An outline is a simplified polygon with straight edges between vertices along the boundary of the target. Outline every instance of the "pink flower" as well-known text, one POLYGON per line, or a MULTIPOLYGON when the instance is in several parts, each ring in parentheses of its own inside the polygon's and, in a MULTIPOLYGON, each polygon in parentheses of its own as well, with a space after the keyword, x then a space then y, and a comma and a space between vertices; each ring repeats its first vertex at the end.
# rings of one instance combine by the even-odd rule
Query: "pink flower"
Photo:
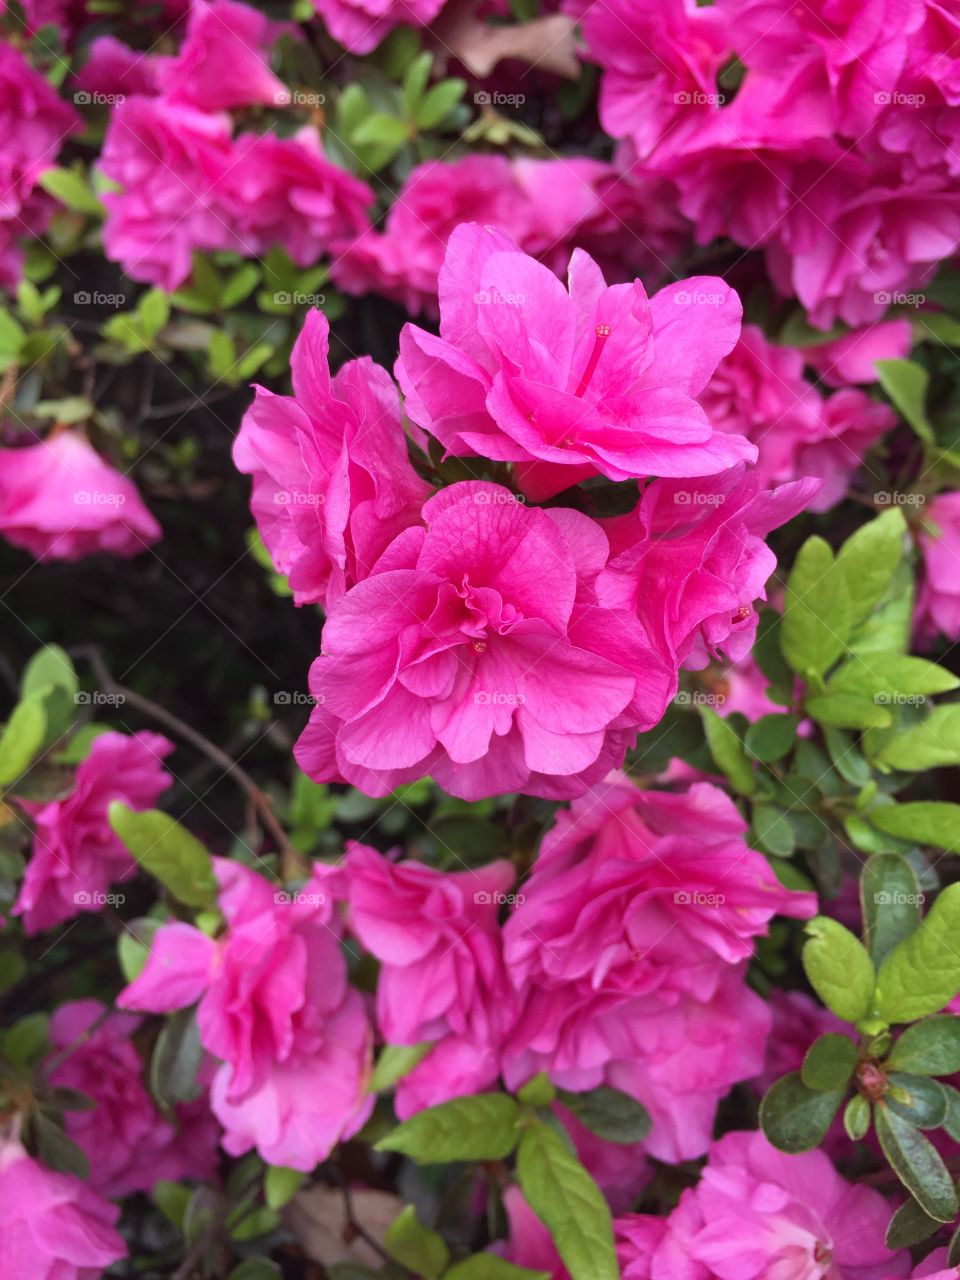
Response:
POLYGON ((863 465, 866 453, 887 432, 896 427, 897 418, 890 406, 874 401, 860 389, 846 388, 835 392, 824 401, 819 427, 812 437, 799 441, 792 476, 818 477, 822 482, 822 487, 809 503, 808 509, 815 512, 827 511, 845 498, 852 478, 863 465))
POLYGON ((946 1248, 935 1250, 922 1261, 911 1273, 911 1280, 956 1280, 957 1274, 957 1268, 948 1266, 948 1252, 946 1248))
POLYGON ((717 691, 721 698, 717 706, 718 715, 725 717, 735 712, 741 714, 751 723, 768 714, 783 713, 785 708, 771 701, 767 694, 770 682, 757 665, 752 657, 748 655, 726 669, 717 683, 717 691))
POLYGON ((960 637, 960 546, 960 492, 945 492, 934 497, 923 509, 923 523, 917 539, 923 560, 923 567, 914 625, 919 637, 928 641, 940 633, 952 642, 960 637))
POLYGON ((157 71, 158 57, 135 50, 112 35, 102 35, 91 41, 84 64, 75 77, 76 86, 91 95, 96 94, 125 97, 136 94, 149 96, 158 92, 157 71))
POLYGON ((815 479, 798 480, 770 491, 762 491, 757 472, 740 467, 718 476, 696 481, 657 480, 647 487, 632 514, 603 522, 611 544, 610 563, 598 580, 598 597, 606 607, 634 609, 665 657, 692 670, 703 669, 720 651, 735 662, 746 655, 752 646, 757 624, 754 602, 766 598, 765 585, 776 565, 775 556, 763 540, 767 533, 808 507, 819 485, 815 479))
POLYGON ((72 560, 100 552, 126 557, 140 553, 161 537, 161 527, 145 507, 133 482, 106 463, 80 434, 61 430, 38 444, 11 449, 0 449, 0 534, 41 561, 72 560))
POLYGON ((773 1276, 810 1280, 829 1276, 844 1280, 898 1280, 910 1271, 909 1253, 888 1251, 883 1241, 892 1208, 879 1192, 864 1186, 848 1184, 821 1151, 789 1156, 774 1149, 760 1132, 731 1132, 712 1144, 699 1184, 683 1193, 679 1204, 666 1221, 628 1215, 616 1223, 624 1280, 770 1280, 773 1276))
POLYGON ((744 970, 755 944, 776 912, 807 918, 817 909, 814 895, 790 893, 782 889, 764 857, 745 846, 745 825, 734 804, 717 787, 699 782, 681 794, 638 791, 627 779, 614 776, 562 813, 545 840, 520 904, 505 926, 505 954, 510 978, 525 1001, 505 1053, 505 1079, 513 1088, 543 1069, 561 1087, 579 1091, 606 1083, 630 1093, 649 1109, 655 1124, 646 1149, 658 1158, 674 1161, 692 1158, 706 1150, 718 1101, 734 1083, 759 1071, 770 1021, 765 1005, 744 986, 744 970))
POLYGON ((160 763, 173 749, 173 744, 160 735, 144 731, 128 736, 113 732, 102 733, 93 741, 88 756, 77 768, 72 789, 65 797, 44 804, 18 799, 17 804, 31 816, 35 827, 33 850, 13 912, 23 916, 28 935, 51 928, 83 912, 100 912, 111 884, 125 881, 136 873, 136 865, 126 847, 109 827, 108 808, 117 799, 137 810, 150 809, 172 780, 160 763))
POLYGON ((66 1112, 67 1135, 86 1153, 90 1164, 89 1183, 93 1189, 115 1199, 137 1191, 149 1191, 158 1180, 209 1179, 215 1175, 219 1131, 205 1098, 200 1107, 188 1103, 177 1106, 174 1124, 163 1118, 143 1085, 143 1063, 131 1040, 141 1021, 127 1014, 111 1013, 92 1030, 107 1011, 98 1000, 69 1001, 56 1009, 50 1023, 50 1039, 55 1052, 72 1046, 70 1053, 48 1078, 53 1086, 79 1091, 96 1102, 95 1110, 66 1112))
POLYGON ((323 635, 323 651, 311 668, 310 685, 316 704, 295 752, 302 769, 315 780, 347 780, 370 795, 383 795, 402 783, 430 774, 448 793, 469 799, 515 790, 553 798, 578 794, 622 760, 629 740, 658 721, 675 686, 674 671, 656 656, 640 623, 624 609, 598 608, 592 587, 609 554, 606 538, 597 524, 575 511, 528 509, 507 490, 484 482, 462 482, 438 492, 423 508, 424 527, 408 529, 384 554, 374 573, 349 591, 329 612, 323 635))
POLYGON ((717 434, 695 398, 738 337, 741 309, 736 293, 716 277, 699 277, 666 287, 648 301, 640 281, 607 287, 595 262, 579 249, 570 257, 569 294, 549 269, 530 258, 499 232, 464 223, 450 236, 439 286, 441 315, 440 338, 408 324, 402 331, 396 370, 412 420, 436 437, 451 454, 518 463, 520 481, 527 495, 542 500, 593 474, 621 480, 650 475, 711 475, 744 458, 752 460, 756 450, 740 437, 717 434))
POLYGON ((66 137, 80 128, 80 118, 73 108, 60 99, 43 75, 31 67, 22 53, 7 41, 0 44, 0 160, 0 285, 13 289, 20 280, 22 256, 16 242, 23 236, 42 235, 56 204, 38 185, 41 175, 54 164, 66 137))
POLYGON ((905 319, 895 319, 856 329, 834 340, 809 347, 803 353, 805 363, 814 370, 832 387, 842 387, 853 384, 869 384, 877 381, 876 361, 908 357, 912 343, 910 322, 905 319))
POLYGON ((158 74, 160 89, 169 100, 209 112, 215 112, 254 104, 281 105, 290 98, 284 84, 269 70, 265 53, 270 25, 264 15, 250 6, 230 0, 194 0, 189 13, 186 35, 176 59, 162 59, 158 74))
POLYGON ((398 25, 423 26, 432 22, 444 5, 445 0, 314 0, 316 10, 323 19, 333 37, 353 53, 362 54, 370 52, 398 25))
POLYGON ((390 862, 367 845, 348 843, 347 870, 351 927, 367 951, 381 962, 377 990, 377 1022, 386 1043, 413 1045, 429 1041, 439 1042, 415 1070, 399 1084, 396 1105, 400 1117, 455 1096, 489 1087, 499 1076, 499 1047, 515 1011, 515 1001, 503 967, 498 913, 515 879, 514 867, 502 860, 474 870, 444 873, 414 861, 390 862))
POLYGON ((0 1142, 0 1274, 7 1280, 96 1280, 109 1265, 127 1256, 127 1246, 114 1227, 121 1211, 75 1177, 51 1171, 30 1157, 17 1140, 0 1142))
POLYGON ((515 1266, 522 1267, 535 1272, 544 1272, 553 1280, 569 1280, 569 1274, 559 1258, 549 1230, 533 1212, 527 1203, 519 1186, 511 1184, 503 1194, 503 1207, 506 1214, 509 1230, 509 1239, 506 1245, 497 1245, 490 1251, 498 1254, 515 1266))
POLYGON ((334 911, 337 874, 319 864, 304 888, 293 895, 278 892, 263 878, 239 864, 219 857, 214 862, 227 929, 216 941, 190 925, 170 922, 157 930, 144 971, 118 996, 118 1006, 160 1013, 198 1003, 198 1027, 203 1047, 220 1061, 211 1086, 211 1109, 224 1128, 223 1146, 230 1155, 241 1155, 255 1147, 265 1161, 307 1171, 327 1157, 337 1142, 356 1133, 369 1115, 373 1098, 365 1094, 371 1054, 371 1034, 362 999, 348 983, 334 911))
POLYGON ((431 490, 414 472, 408 458, 397 391, 387 372, 366 357, 348 361, 331 381, 328 369, 329 323, 320 311, 311 310, 292 350, 291 361, 294 396, 279 396, 259 386, 234 443, 233 456, 237 469, 254 477, 251 505, 265 544, 278 571, 288 576, 296 604, 324 602, 329 609, 348 589, 368 576, 378 558, 395 536, 419 520, 420 508, 431 490))

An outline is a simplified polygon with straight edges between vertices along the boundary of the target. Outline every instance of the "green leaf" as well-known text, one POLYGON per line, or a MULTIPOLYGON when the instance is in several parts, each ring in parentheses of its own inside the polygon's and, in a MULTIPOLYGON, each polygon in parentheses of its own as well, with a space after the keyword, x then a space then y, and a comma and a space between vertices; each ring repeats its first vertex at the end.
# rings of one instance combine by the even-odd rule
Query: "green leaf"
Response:
POLYGON ((524 1130, 517 1153, 517 1177, 525 1199, 533 1211, 548 1229, 558 1252, 573 1280, 619 1280, 620 1274, 614 1246, 611 1213, 606 1201, 593 1180, 559 1134, 545 1124, 535 1121, 524 1130))
POLYGON ((901 561, 906 533, 906 524, 902 511, 897 507, 889 510, 862 526, 846 540, 837 557, 837 562, 846 583, 851 613, 851 621, 855 624, 863 620, 877 605, 889 587, 894 574, 901 561))
POLYGON ((782 759, 794 746, 799 718, 791 714, 773 713, 764 716, 749 725, 744 740, 747 752, 761 762, 767 763, 782 759))
POLYGON ((947 1112, 947 1097, 938 1082, 926 1076, 900 1072, 889 1072, 887 1078, 888 1085, 884 1100, 891 1110, 916 1127, 922 1129, 937 1128, 944 1122, 947 1112))
POLYGON ((895 1250, 909 1248, 928 1238, 942 1228, 942 1224, 928 1215, 912 1197, 897 1209, 890 1221, 885 1237, 887 1247, 895 1250))
POLYGON ((751 826, 758 842, 765 851, 777 857, 790 857, 796 848, 796 833, 784 811, 775 806, 766 804, 755 804, 753 808, 751 826))
POLYGON ((282 1270, 278 1263, 264 1256, 246 1258, 229 1272, 227 1280, 282 1280, 282 1270))
POLYGON ((867 814, 868 821, 880 831, 914 843, 932 846, 952 852, 960 852, 960 805, 948 802, 914 802, 876 807, 867 814))
POLYGON ((557 1097, 557 1091, 545 1072, 541 1072, 528 1080, 515 1092, 518 1100, 530 1106, 537 1107, 549 1107, 557 1097))
POLYGON ((148 338, 153 339, 166 324, 169 318, 170 304, 167 295, 158 289, 150 289, 139 300, 136 311, 148 338))
POLYGON ((925 368, 914 362, 906 359, 876 360, 875 365, 878 380, 892 402, 906 422, 913 428, 918 437, 926 443, 934 444, 935 434, 927 416, 925 407, 930 376, 925 368))
POLYGON ((382 112, 372 112, 355 131, 352 140, 359 145, 375 145, 388 149, 397 150, 407 142, 409 135, 407 125, 401 120, 382 112))
POLYGON ((874 1009, 875 1015, 889 1023, 912 1022, 941 1010, 960 990, 960 951, 957 946, 957 938, 960 933, 960 884, 953 884, 941 890, 929 912, 916 930, 897 945, 884 959, 878 973, 874 1009))
POLYGON ((876 1108, 875 1127, 880 1144, 887 1159, 897 1176, 925 1212, 939 1222, 952 1222, 958 1214, 958 1203, 952 1180, 941 1158, 931 1143, 914 1127, 881 1103, 876 1108))
POLYGON ((820 916, 808 922, 805 930, 808 936, 802 952, 803 967, 811 984, 825 1005, 841 1019, 855 1024, 870 1012, 875 980, 874 966, 865 947, 849 930, 832 918, 820 916))
POLYGON ((902 728, 889 738, 875 756, 877 762, 888 767, 908 771, 916 771, 960 763, 960 704, 955 703, 934 708, 928 717, 920 723, 902 728))
POLYGON ((218 380, 225 380, 231 372, 236 362, 236 347, 232 336, 224 330, 218 330, 211 336, 208 352, 210 371, 214 378, 218 380))
POLYGON ((960 1091, 948 1084, 941 1082, 941 1086, 947 1098, 947 1115, 943 1125, 944 1129, 953 1140, 960 1143, 960 1091))
POLYGON ((160 925, 160 921, 149 918, 139 918, 126 925, 117 938, 118 961, 125 980, 129 983, 134 981, 145 967, 153 937, 160 925))
POLYGON ((837 1033, 827 1033, 816 1040, 807 1051, 801 1069, 801 1081, 809 1088, 822 1091, 834 1090, 844 1087, 850 1079, 857 1065, 858 1057, 856 1046, 847 1036, 837 1033))
POLYGON ((864 730, 874 728, 887 728, 892 722, 892 716, 888 707, 865 696, 839 691, 829 691, 807 698, 804 705, 807 712, 820 724, 840 729, 864 730))
POLYGON ((423 130, 428 130, 439 125, 461 101, 467 89, 466 81, 459 78, 449 78, 432 87, 425 96, 417 109, 415 117, 418 127, 423 130))
POLYGON ((756 786, 756 775, 744 751, 743 745, 732 726, 709 707, 701 706, 700 711, 709 750, 717 766, 727 777, 734 788, 742 794, 751 795, 756 786))
POLYGON ((872 779, 872 769, 855 746, 850 736, 842 730, 827 725, 824 729, 824 740, 831 760, 838 773, 851 785, 860 788, 864 786, 872 779))
POLYGON ((824 1091, 808 1088, 803 1082, 800 1072, 792 1072, 778 1080, 766 1093, 760 1105, 760 1122, 763 1132, 771 1143, 780 1150, 792 1154, 813 1150, 824 1138, 843 1099, 845 1088, 824 1091))
POLYGON ((882 853, 872 856, 864 866, 860 879, 860 897, 865 936, 868 948, 875 965, 879 965, 887 954, 916 928, 919 922, 922 897, 914 870, 906 860, 897 854, 882 853))
POLYGON ((30 1066, 49 1051, 49 1018, 44 1012, 29 1014, 15 1022, 2 1036, 3 1054, 11 1062, 21 1067, 30 1066))
POLYGON ((306 1174, 301 1171, 284 1167, 271 1165, 267 1167, 264 1178, 264 1195, 268 1207, 273 1210, 280 1210, 293 1198, 305 1180, 306 1174))
POLYGON ((445 1273, 444 1280, 550 1280, 550 1273, 517 1266, 489 1253, 481 1253, 456 1264, 445 1273))
POLYGON ((35 694, 18 702, 0 736, 0 787, 16 782, 26 771, 45 743, 47 731, 47 717, 44 705, 45 700, 43 694, 35 694))
POLYGON ((22 326, 7 310, 0 308, 0 372, 4 372, 17 361, 26 338, 26 334, 22 326))
POLYGON ((648 1136, 651 1128, 651 1119, 645 1108, 631 1096, 609 1086, 601 1086, 585 1093, 573 1093, 563 1090, 559 1091, 559 1100, 588 1129, 597 1136, 607 1141, 623 1144, 630 1144, 642 1141, 648 1136))
POLYGON ((387 1250, 394 1259, 426 1280, 438 1280, 445 1269, 449 1258, 449 1251, 442 1236, 420 1224, 413 1205, 408 1205, 392 1223, 386 1233, 384 1244, 387 1250))
POLYGON ((429 1041, 410 1046, 385 1045, 379 1055, 368 1088, 371 1093, 380 1093, 388 1090, 415 1068, 432 1049, 434 1042, 429 1041))
POLYGON ((237 306, 249 296, 261 281, 261 270, 252 263, 245 263, 232 274, 224 286, 220 298, 220 305, 225 310, 229 310, 237 306))
POLYGON ((406 114, 411 118, 415 117, 416 111, 427 85, 433 63, 433 55, 428 52, 422 52, 413 58, 409 63, 403 76, 403 103, 406 114))
POLYGON ((891 1069, 929 1076, 951 1075, 960 1070, 960 1019, 951 1015, 931 1017, 916 1023, 906 1029, 896 1042, 886 1060, 886 1065, 891 1069))
POLYGON ((795 671, 803 676, 824 673, 844 650, 851 626, 851 610, 845 574, 838 565, 828 544, 815 535, 808 539, 800 549, 788 580, 781 632, 781 643, 785 657, 795 671))
POLYGON ((154 1184, 150 1194, 157 1206, 171 1224, 179 1230, 181 1226, 191 1195, 190 1189, 179 1183, 165 1180, 160 1180, 154 1184))
POLYGON ((70 658, 62 648, 56 645, 49 645, 35 653, 26 666, 21 683, 21 697, 27 698, 35 694, 45 694, 48 688, 59 688, 64 690, 72 701, 75 697, 79 688, 78 680, 70 658))
POLYGON ((150 1064, 149 1075, 151 1092, 161 1107, 167 1110, 179 1102, 191 1101, 198 1097, 201 1091, 197 1078, 203 1055, 194 1010, 185 1009, 168 1016, 155 1044, 150 1064))
POLYGON ((106 210, 93 191, 84 175, 76 171, 54 166, 45 170, 38 179, 39 185, 62 204, 74 211, 97 217, 105 217, 106 210))
POLYGON ((40 1161, 49 1168, 60 1173, 71 1174, 82 1179, 89 1178, 89 1163, 87 1157, 80 1147, 69 1138, 61 1125, 49 1117, 38 1111, 33 1111, 30 1122, 30 1127, 34 1137, 40 1161))
POLYGON ((879 696, 882 701, 893 702, 897 695, 927 695, 947 692, 960 686, 960 680, 942 666, 921 658, 897 654, 854 655, 833 674, 828 683, 827 690, 859 693, 872 697, 879 696))
POLYGON ((135 861, 162 883, 175 898, 189 906, 208 907, 215 902, 218 888, 209 851, 184 828, 168 815, 158 810, 135 811, 121 801, 114 801, 109 806, 108 815, 112 829, 128 848, 135 861))
POLYGON ((848 1137, 853 1141, 858 1141, 865 1137, 869 1129, 871 1116, 871 1106, 865 1097, 858 1093, 851 1098, 845 1108, 843 1118, 844 1129, 848 1137))
POLYGON ((517 1124, 521 1111, 514 1099, 503 1093, 485 1093, 451 1100, 419 1112, 398 1126, 376 1144, 376 1150, 400 1152, 422 1163, 442 1163, 477 1160, 486 1161, 504 1159, 515 1148, 518 1138, 517 1124))

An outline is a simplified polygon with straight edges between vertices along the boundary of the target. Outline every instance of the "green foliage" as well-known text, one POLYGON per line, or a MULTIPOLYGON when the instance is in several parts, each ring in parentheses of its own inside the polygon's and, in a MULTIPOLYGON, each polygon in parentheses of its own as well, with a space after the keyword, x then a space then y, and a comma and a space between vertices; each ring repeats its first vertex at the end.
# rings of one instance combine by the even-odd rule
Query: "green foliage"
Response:
POLYGON ((444 1163, 457 1160, 503 1160, 515 1147, 519 1137, 518 1124, 521 1113, 518 1104, 506 1094, 486 1093, 452 1100, 419 1112, 398 1126, 376 1144, 376 1150, 401 1152, 421 1163, 444 1163))
POLYGON ((210 854, 188 831, 169 816, 157 810, 135 811, 121 801, 115 801, 110 805, 109 816, 111 827, 128 848, 133 858, 147 871, 158 879, 175 898, 190 906, 209 907, 216 901, 217 887, 210 854))

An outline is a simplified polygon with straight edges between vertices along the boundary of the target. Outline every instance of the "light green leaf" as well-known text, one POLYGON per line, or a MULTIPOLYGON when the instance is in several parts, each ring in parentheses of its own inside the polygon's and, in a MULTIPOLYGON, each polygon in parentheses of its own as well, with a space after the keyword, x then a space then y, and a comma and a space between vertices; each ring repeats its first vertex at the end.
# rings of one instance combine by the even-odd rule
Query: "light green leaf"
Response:
POLYGON ((745 753, 743 745, 732 726, 709 707, 699 706, 709 750, 716 764, 730 781, 732 786, 742 794, 750 795, 756 787, 756 775, 745 753))
POLYGON ((910 863, 897 854, 882 853, 873 856, 868 860, 861 873, 859 890, 865 937, 874 964, 879 965, 891 949, 911 933, 919 923, 922 897, 916 875, 910 863))
POLYGON ((285 1167, 269 1165, 266 1170, 264 1178, 264 1195, 268 1207, 273 1210, 279 1210, 291 1201, 305 1180, 306 1174, 301 1171, 285 1167))
POLYGON ((871 1106, 865 1097, 858 1093, 851 1098, 844 1109, 843 1122, 846 1134, 853 1141, 859 1141, 863 1139, 869 1130, 871 1117, 871 1106))
POLYGON ((104 217, 106 211, 89 184, 85 176, 77 171, 54 166, 45 170, 39 178, 39 185, 62 204, 74 211, 97 217, 104 217))
POLYGON ((829 1091, 843 1088, 849 1081, 857 1065, 858 1055, 856 1046, 847 1036, 837 1033, 827 1033, 816 1040, 807 1051, 801 1067, 801 1079, 806 1087, 821 1091, 829 1091))
POLYGON ((378 1151, 397 1151, 422 1163, 446 1163, 454 1161, 499 1160, 510 1154, 519 1138, 517 1126, 521 1111, 514 1099, 502 1093, 487 1093, 458 1098, 418 1112, 389 1133, 375 1145, 378 1151))
POLYGON ((114 801, 109 805, 108 816, 112 829, 128 848, 135 861, 158 880, 180 901, 190 906, 207 907, 215 902, 218 888, 209 851, 184 828, 168 815, 158 810, 135 811, 121 801, 114 801))
POLYGON ((414 1045, 385 1045, 379 1055, 368 1088, 371 1093, 380 1093, 389 1090, 420 1063, 432 1049, 434 1042, 429 1041, 414 1045))
POLYGON ((749 725, 744 740, 747 753, 762 762, 767 763, 780 759, 788 753, 794 745, 799 718, 793 714, 772 713, 763 716, 749 725))
POLYGON ((877 979, 874 1009, 876 1016, 889 1023, 912 1022, 940 1011, 960 990, 960 947, 957 940, 960 935, 960 884, 953 884, 941 890, 927 915, 916 930, 897 945, 886 957, 880 966, 877 979))
POLYGON ((841 666, 833 675, 827 685, 828 691, 842 691, 876 697, 882 702, 892 703, 898 695, 927 695, 947 692, 960 686, 960 680, 944 667, 921 658, 895 654, 856 655, 841 666))
POLYGON ((856 1023, 870 1012, 875 980, 874 967, 866 948, 849 930, 832 918, 820 916, 808 922, 806 929, 808 939, 803 948, 802 962, 809 981, 828 1008, 845 1021, 856 1023))
POLYGON ((935 434, 927 416, 925 407, 929 382, 929 374, 923 367, 907 359, 878 360, 875 365, 879 382, 902 417, 913 429, 919 438, 926 443, 934 444, 935 434))
POLYGON ((866 730, 872 728, 887 728, 892 722, 892 715, 888 706, 861 695, 844 692, 828 692, 807 698, 804 705, 810 716, 822 725, 842 729, 866 730))
POLYGON ((467 89, 466 81, 459 78, 449 78, 432 87, 425 96, 416 111, 416 123, 421 130, 428 130, 441 124, 462 99, 467 89))
POLYGON ((960 704, 955 703, 934 708, 924 721, 899 730, 886 741, 875 757, 878 763, 897 769, 916 771, 960 763, 960 704))
POLYGON ((47 719, 43 694, 34 694, 19 702, 14 709, 0 736, 0 787, 14 783, 23 775, 43 746, 47 736, 47 719))
POLYGON ((821 538, 815 536, 808 539, 800 549, 788 581, 781 633, 781 642, 784 654, 793 669, 803 676, 824 673, 843 652, 851 628, 851 611, 846 576, 836 561, 828 544, 821 538))
POLYGON ((916 1023, 907 1028, 896 1042, 887 1057, 886 1065, 893 1070, 933 1076, 950 1075, 960 1071, 960 1019, 952 1015, 931 1017, 916 1023))
POLYGON ((550 1273, 517 1266, 489 1253, 481 1253, 454 1265, 444 1275, 444 1280, 550 1280, 550 1273))
POLYGON ((899 507, 888 510, 862 526, 846 540, 837 556, 837 563, 845 579, 850 604, 851 620, 855 624, 861 621, 874 609, 890 586, 893 575, 901 561, 906 533, 906 523, 899 507))
POLYGON ((442 1237, 421 1224, 412 1205, 408 1205, 388 1228, 384 1241, 388 1253, 397 1261, 426 1280, 439 1280, 449 1260, 449 1251, 442 1237))
POLYGON ((880 831, 911 842, 936 847, 952 852, 960 852, 960 805, 948 802, 923 801, 879 806, 867 814, 868 821, 880 831))

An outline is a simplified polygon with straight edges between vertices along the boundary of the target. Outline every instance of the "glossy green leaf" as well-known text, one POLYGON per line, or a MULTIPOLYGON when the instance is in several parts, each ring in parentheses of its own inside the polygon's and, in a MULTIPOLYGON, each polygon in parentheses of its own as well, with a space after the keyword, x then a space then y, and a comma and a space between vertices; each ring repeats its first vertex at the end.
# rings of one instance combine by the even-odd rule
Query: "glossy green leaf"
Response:
POLYGON ((808 922, 806 929, 808 939, 803 947, 802 960, 807 977, 825 1005, 839 1017, 854 1024, 870 1013, 875 981, 874 966, 865 947, 849 930, 832 918, 821 916, 808 922))

